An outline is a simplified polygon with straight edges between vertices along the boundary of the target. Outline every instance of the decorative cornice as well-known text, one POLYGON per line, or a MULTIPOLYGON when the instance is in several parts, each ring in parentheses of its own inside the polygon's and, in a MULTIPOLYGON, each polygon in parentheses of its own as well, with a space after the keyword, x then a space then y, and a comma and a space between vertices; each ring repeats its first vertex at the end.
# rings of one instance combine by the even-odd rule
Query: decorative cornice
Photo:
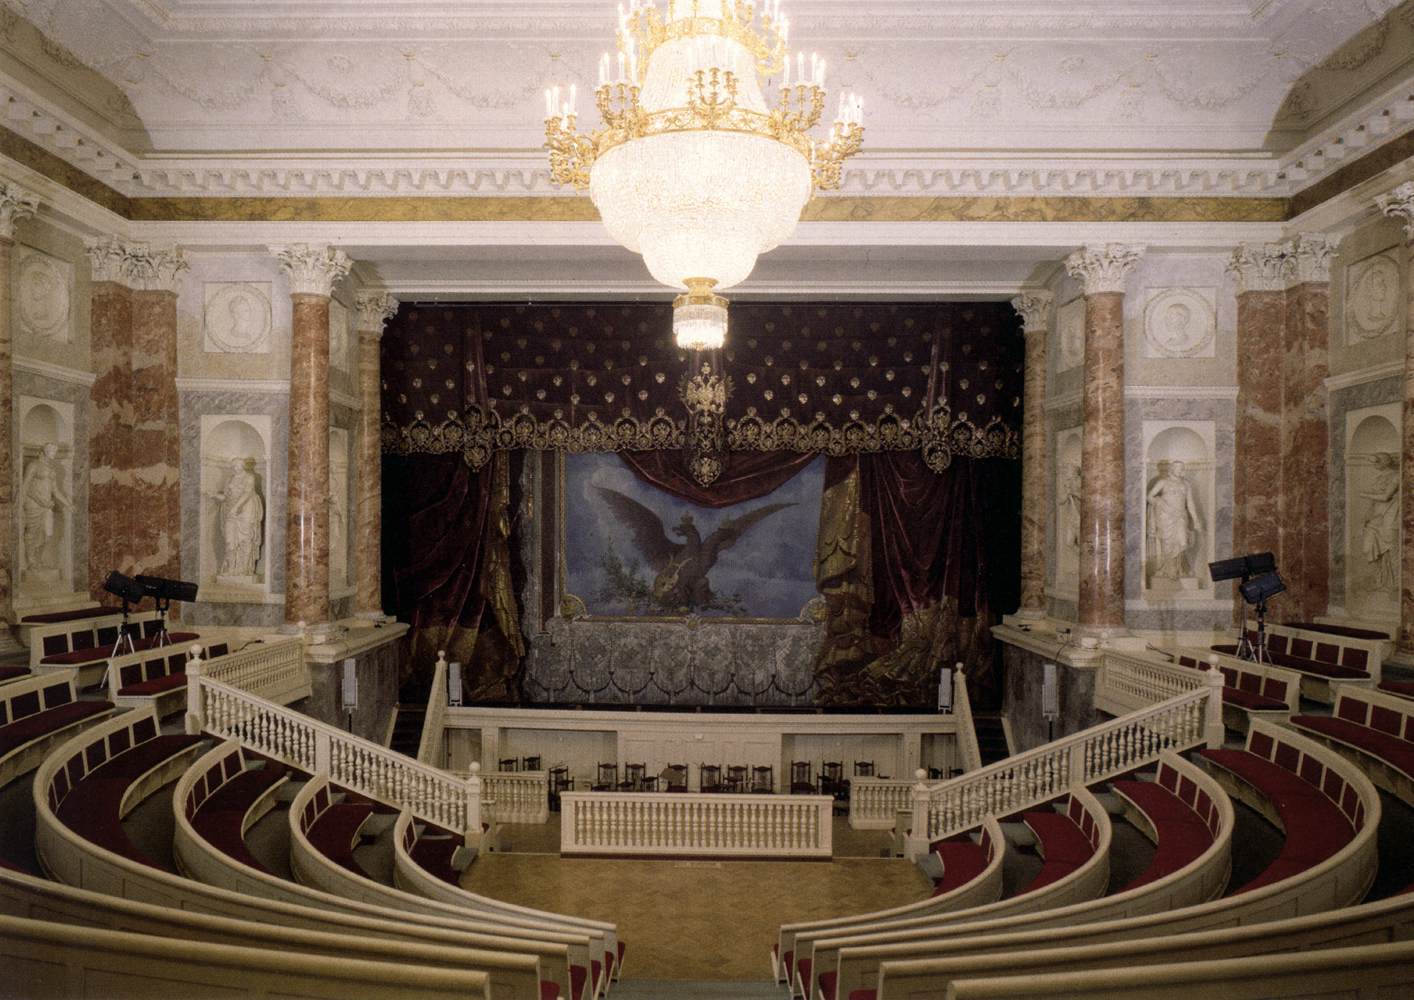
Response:
POLYGON ((198 377, 179 377, 174 380, 178 392, 236 392, 286 394, 290 392, 288 380, 263 380, 232 378, 198 377))
POLYGON ((1307 283, 1324 283, 1330 281, 1330 266, 1335 254, 1338 241, 1322 233, 1301 233, 1282 244, 1283 258, 1283 274, 1288 288, 1307 283))
POLYGON ((95 383, 97 377, 95 373, 71 368, 36 359, 15 355, 13 359, 14 371, 24 372, 64 383, 90 387, 95 383))
POLYGON ((1053 314, 1054 294, 1046 290, 1027 290, 1011 300, 1011 305, 1022 317, 1025 334, 1045 333, 1049 330, 1053 314))
POLYGON ((1237 398, 1239 391, 1238 386, 1212 385, 1197 386, 1163 385, 1148 386, 1142 385, 1125 385, 1123 392, 1125 398, 1146 399, 1209 399, 1233 401, 1237 398))
POLYGON ((1377 196, 1376 201, 1377 206, 1383 215, 1403 220, 1403 227, 1406 241, 1414 244, 1414 180, 1401 184, 1385 194, 1377 196))
POLYGON ((86 246, 90 261, 92 281, 117 283, 137 290, 175 292, 178 275, 189 267, 182 250, 174 245, 154 246, 144 243, 127 242, 111 236, 88 240, 86 246))
POLYGON ((39 202, 37 197, 19 185, 8 182, 0 182, 0 239, 12 240, 14 236, 14 227, 17 222, 34 214, 38 211, 39 202))
POLYGON ((1233 253, 1226 270, 1235 276, 1237 284, 1236 294, 1241 295, 1248 292, 1279 292, 1285 289, 1284 265, 1285 257, 1283 245, 1276 243, 1242 244, 1233 253))
POLYGON ((354 304, 356 319, 355 330, 359 333, 380 337, 387 321, 394 315, 398 307, 398 300, 386 291, 366 289, 356 292, 354 304))
POLYGON ((1330 376, 1323 381, 1328 392, 1336 392, 1355 386, 1367 384, 1389 378, 1402 376, 1404 372, 1404 359, 1396 359, 1384 363, 1330 376))
POLYGON ((291 294, 308 294, 329 297, 335 284, 350 272, 352 262, 346 253, 332 246, 314 246, 300 244, 270 247, 270 251, 278 260, 289 281, 291 294))
POLYGON ((1071 253, 1065 260, 1066 272, 1081 282, 1083 292, 1086 296, 1103 293, 1124 293, 1127 277, 1137 265, 1144 252, 1143 247, 1120 244, 1108 244, 1102 247, 1084 247, 1071 253))

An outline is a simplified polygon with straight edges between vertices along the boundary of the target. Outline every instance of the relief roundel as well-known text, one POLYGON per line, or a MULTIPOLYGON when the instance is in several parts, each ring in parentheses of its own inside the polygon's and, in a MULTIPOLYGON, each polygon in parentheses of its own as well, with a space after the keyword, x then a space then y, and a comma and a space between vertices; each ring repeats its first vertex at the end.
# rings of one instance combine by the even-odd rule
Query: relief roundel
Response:
POLYGON ((1399 269, 1393 257, 1386 254, 1380 254, 1351 267, 1348 275, 1346 315, 1349 340, 1366 340, 1397 332, 1398 312, 1402 305, 1399 293, 1400 280, 1399 269))
POLYGON ((1210 357, 1214 355, 1215 319, 1213 305, 1195 289, 1172 288, 1160 291, 1149 300, 1145 318, 1145 337, 1148 356, 1156 358, 1183 358, 1210 357))
POLYGON ((25 257, 20 266, 18 304, 21 322, 26 331, 34 336, 59 341, 67 341, 71 303, 68 277, 61 264, 46 255, 35 253, 25 257))
POLYGON ((205 316, 205 331, 209 347, 225 353, 257 353, 265 350, 271 323, 269 300, 255 286, 239 283, 223 283, 214 287, 209 286, 205 316))

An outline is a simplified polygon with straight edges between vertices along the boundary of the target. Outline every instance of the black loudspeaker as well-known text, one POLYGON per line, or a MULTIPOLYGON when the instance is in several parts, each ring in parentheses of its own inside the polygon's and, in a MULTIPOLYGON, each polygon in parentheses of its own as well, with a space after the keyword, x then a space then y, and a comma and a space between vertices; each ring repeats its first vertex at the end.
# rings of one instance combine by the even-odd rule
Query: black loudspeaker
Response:
POLYGON ((342 661, 342 678, 341 691, 343 708, 350 710, 356 709, 358 704, 358 682, 356 670, 356 660, 351 657, 342 661))

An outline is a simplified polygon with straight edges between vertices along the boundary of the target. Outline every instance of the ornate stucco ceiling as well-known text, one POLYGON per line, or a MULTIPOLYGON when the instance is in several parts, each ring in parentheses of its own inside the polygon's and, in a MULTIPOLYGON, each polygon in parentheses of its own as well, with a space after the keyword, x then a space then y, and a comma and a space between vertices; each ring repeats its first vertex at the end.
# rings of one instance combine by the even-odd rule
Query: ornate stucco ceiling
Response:
MULTIPOLYGON (((862 92, 869 114, 868 150, 846 180, 846 193, 1282 193, 1345 153, 1408 127, 1408 87, 1414 78, 1414 4, 1387 0, 829 0, 788 0, 794 39, 831 57, 833 84, 862 92)), ((549 81, 588 83, 613 27, 613 3, 603 0, 0 0, 0 83, 10 100, 9 119, 126 193, 548 193, 541 153, 541 91, 549 81)))

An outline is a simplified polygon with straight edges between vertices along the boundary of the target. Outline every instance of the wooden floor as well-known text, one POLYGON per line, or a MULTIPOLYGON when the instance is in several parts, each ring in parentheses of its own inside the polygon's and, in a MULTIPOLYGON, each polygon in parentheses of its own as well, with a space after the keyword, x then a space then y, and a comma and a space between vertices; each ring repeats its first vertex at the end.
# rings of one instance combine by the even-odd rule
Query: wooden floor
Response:
POLYGON ((655 861, 561 858, 555 853, 515 853, 547 845, 549 828, 510 830, 505 853, 481 854, 465 873, 462 884, 470 890, 523 905, 616 922, 628 948, 624 979, 714 982, 766 980, 769 976, 769 951, 780 923, 867 911, 923 898, 932 887, 916 867, 905 861, 872 857, 838 857, 830 862, 795 862, 655 861))

